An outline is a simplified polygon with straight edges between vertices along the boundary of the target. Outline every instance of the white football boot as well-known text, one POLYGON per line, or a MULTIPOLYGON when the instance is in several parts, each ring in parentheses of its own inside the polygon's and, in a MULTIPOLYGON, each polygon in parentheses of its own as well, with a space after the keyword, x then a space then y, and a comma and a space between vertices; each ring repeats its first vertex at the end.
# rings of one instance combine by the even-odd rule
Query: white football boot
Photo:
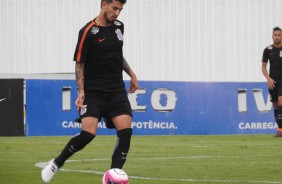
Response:
POLYGON ((44 183, 49 183, 55 175, 59 169, 57 165, 54 162, 54 160, 52 160, 48 162, 47 166, 45 166, 41 173, 41 176, 44 183))

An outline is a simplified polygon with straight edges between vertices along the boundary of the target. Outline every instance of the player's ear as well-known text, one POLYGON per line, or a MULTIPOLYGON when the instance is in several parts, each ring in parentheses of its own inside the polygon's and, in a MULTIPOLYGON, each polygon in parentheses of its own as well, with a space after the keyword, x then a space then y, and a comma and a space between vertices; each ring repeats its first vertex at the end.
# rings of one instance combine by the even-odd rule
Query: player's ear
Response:
POLYGON ((106 7, 107 3, 108 2, 102 1, 101 4, 101 9, 104 9, 106 7))

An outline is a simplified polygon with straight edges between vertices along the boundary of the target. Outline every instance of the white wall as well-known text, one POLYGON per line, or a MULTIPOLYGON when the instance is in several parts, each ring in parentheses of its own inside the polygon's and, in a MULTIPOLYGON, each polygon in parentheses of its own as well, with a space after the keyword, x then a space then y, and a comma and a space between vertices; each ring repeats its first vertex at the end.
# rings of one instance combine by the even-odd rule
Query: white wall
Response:
MULTIPOLYGON (((192 81, 265 81, 261 72, 261 58, 263 50, 266 46, 272 43, 271 35, 273 26, 281 26, 282 15, 281 10, 282 4, 281 0, 128 0, 119 19, 125 23, 125 37, 124 54, 131 66, 136 72, 140 80, 192 81)), ((74 64, 72 60, 79 29, 99 13, 100 0, 0 0, 0 74, 68 73, 74 73, 74 64)))

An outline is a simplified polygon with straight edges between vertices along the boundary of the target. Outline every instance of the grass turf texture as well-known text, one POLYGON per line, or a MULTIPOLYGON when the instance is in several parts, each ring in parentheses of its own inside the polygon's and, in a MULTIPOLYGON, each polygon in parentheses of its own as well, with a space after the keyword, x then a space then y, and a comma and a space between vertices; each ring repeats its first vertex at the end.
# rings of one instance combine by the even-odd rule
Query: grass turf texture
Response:
MULTIPOLYGON (((124 169, 129 176, 145 177, 146 179, 129 178, 130 184, 153 184, 160 183, 164 184, 185 183, 198 183, 196 184, 213 183, 282 183, 281 166, 282 166, 281 151, 281 146, 282 138, 273 138, 272 135, 228 135, 226 136, 133 136, 130 152, 126 163, 124 169)), ((0 137, 0 184, 35 184, 42 183, 40 176, 41 168, 36 167, 34 163, 45 162, 58 155, 67 142, 71 138, 68 136, 61 137, 0 137)), ((112 150, 115 143, 115 136, 98 136, 83 150, 75 154, 70 160, 78 160, 66 163, 62 169, 74 170, 95 171, 105 172, 110 166, 112 150)), ((79 183, 88 184, 101 184, 102 175, 91 173, 59 171, 55 178, 50 182, 53 184, 75 184, 79 183)))

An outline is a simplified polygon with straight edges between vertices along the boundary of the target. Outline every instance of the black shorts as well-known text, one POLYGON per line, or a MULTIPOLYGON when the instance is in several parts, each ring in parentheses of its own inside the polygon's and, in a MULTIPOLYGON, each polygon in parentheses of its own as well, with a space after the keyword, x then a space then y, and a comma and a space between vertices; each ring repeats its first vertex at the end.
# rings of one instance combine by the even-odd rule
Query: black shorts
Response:
POLYGON ((123 92, 111 93, 102 93, 96 92, 86 93, 84 103, 84 105, 88 105, 85 109, 81 109, 80 112, 80 117, 81 119, 85 117, 93 117, 98 118, 99 121, 101 121, 101 118, 106 118, 109 122, 114 117, 121 115, 128 115, 132 117, 132 111, 130 103, 128 99, 126 91, 121 91, 123 92))
POLYGON ((275 86, 272 90, 270 89, 269 88, 269 93, 271 97, 271 102, 278 102, 278 97, 281 96, 282 96, 282 86, 281 82, 276 82, 275 86))

